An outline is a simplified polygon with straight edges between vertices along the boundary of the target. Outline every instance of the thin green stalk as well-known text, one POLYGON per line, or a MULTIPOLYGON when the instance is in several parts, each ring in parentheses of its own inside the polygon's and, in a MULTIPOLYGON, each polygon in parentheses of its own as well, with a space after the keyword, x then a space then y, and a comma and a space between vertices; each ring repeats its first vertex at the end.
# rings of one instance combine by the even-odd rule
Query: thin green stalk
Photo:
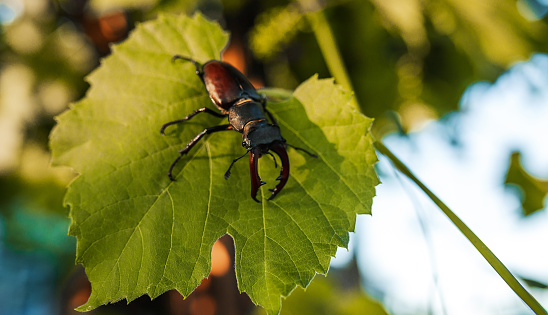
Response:
MULTIPOLYGON (((374 144, 378 151, 389 158, 396 168, 418 185, 473 245, 502 278, 519 297, 537 314, 548 314, 536 299, 523 287, 513 275, 491 251, 467 226, 456 214, 452 211, 418 179, 412 174, 410 170, 379 141, 375 141, 374 144)), ((316 0, 298 0, 303 8, 309 8, 309 11, 314 11, 307 15, 322 53, 330 71, 338 83, 344 87, 353 91, 349 77, 345 68, 333 34, 325 17, 316 0)), ((354 105, 358 106, 357 101, 354 101, 354 105)))
MULTIPOLYGON (((320 7, 316 0, 299 0, 300 5, 307 11, 310 11, 305 15, 312 29, 324 59, 331 74, 339 84, 349 91, 354 91, 352 84, 342 60, 335 38, 323 11, 320 7)), ((358 105, 355 97, 352 100, 354 107, 358 105)))
POLYGON ((513 275, 493 253, 472 231, 462 220, 433 193, 418 179, 414 175, 406 166, 403 162, 401 162, 381 141, 375 141, 374 145, 379 152, 387 157, 397 169, 414 182, 442 211, 460 231, 473 245, 502 278, 519 297, 537 314, 548 314, 544 308, 540 304, 518 281, 513 275))

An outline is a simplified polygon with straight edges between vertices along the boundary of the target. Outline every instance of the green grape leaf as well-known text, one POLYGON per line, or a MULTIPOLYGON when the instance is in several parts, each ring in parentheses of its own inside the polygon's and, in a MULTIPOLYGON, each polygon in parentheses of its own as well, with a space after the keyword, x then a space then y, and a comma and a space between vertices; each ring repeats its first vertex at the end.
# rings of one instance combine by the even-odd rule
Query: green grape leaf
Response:
POLYGON ((169 167, 185 144, 205 128, 226 123, 226 119, 201 114, 186 122, 167 128, 165 137, 158 132, 163 124, 183 117, 200 107, 214 108, 191 62, 170 59, 176 54, 190 57, 200 62, 218 58, 229 37, 217 24, 196 15, 192 17, 180 16, 160 16, 158 20, 140 24, 126 41, 113 47, 113 52, 88 79, 91 86, 85 98, 59 116, 50 141, 54 164, 72 166, 80 175, 70 184, 65 200, 70 207, 71 224, 69 233, 77 238, 77 262, 83 264, 92 286, 91 298, 79 310, 90 310, 100 305, 124 299, 130 301, 146 293, 153 298, 170 289, 176 289, 186 297, 211 271, 211 247, 220 236, 229 233, 235 242, 235 267, 239 288, 270 314, 278 314, 282 296, 287 296, 297 285, 306 287, 316 273, 326 273, 338 246, 348 246, 348 231, 353 231, 357 214, 369 214, 378 179, 373 167, 376 157, 369 132, 372 121, 350 106, 351 95, 329 80, 313 77, 302 84, 289 99, 279 103, 268 102, 267 106, 278 122, 287 143, 314 152, 318 159, 289 147, 288 152, 291 165, 290 179, 282 191, 271 201, 267 201, 280 170, 267 154, 260 159, 259 170, 262 179, 268 183, 259 190, 258 196, 263 202, 257 203, 251 199, 249 166, 243 161, 236 163, 228 180, 223 177, 232 160, 244 153, 241 135, 233 131, 215 133, 202 139, 175 167, 173 183, 166 175, 169 167))

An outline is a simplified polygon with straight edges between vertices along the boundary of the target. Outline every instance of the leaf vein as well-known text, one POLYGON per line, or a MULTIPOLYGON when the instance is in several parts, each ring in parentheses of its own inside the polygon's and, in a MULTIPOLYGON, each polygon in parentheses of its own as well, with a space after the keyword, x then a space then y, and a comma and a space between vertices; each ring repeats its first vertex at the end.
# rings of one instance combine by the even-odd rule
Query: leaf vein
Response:
POLYGON ((314 149, 319 158, 325 163, 334 174, 338 176, 340 181, 344 183, 348 190, 352 192, 356 199, 360 200, 358 193, 354 191, 353 187, 346 182, 345 177, 340 174, 328 160, 324 156, 320 150, 312 145, 304 138, 300 134, 300 133, 282 120, 280 120, 278 115, 276 115, 280 124, 281 124, 286 128, 290 130, 293 134, 309 147, 314 149))

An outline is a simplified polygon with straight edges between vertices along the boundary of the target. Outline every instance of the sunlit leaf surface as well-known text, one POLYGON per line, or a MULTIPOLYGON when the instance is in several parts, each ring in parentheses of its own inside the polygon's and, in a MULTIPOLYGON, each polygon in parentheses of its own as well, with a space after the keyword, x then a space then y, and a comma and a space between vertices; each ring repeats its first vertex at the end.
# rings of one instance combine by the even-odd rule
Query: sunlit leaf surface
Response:
POLYGON ((260 159, 260 174, 266 184, 259 193, 260 205, 250 198, 249 166, 243 160, 236 164, 229 179, 224 180, 224 174, 233 159, 245 153, 241 145, 242 136, 233 130, 208 136, 180 161, 174 172, 177 181, 171 182, 167 176, 169 166, 187 142, 206 127, 223 124, 227 121, 204 114, 168 130, 165 137, 158 132, 162 124, 182 117, 203 106, 213 106, 191 63, 170 60, 176 54, 192 57, 201 62, 218 58, 229 37, 218 26, 197 15, 192 17, 161 16, 158 20, 139 25, 127 41, 113 48, 113 52, 88 79, 91 85, 86 97, 60 116, 50 139, 55 164, 72 166, 80 175, 69 187, 65 202, 71 206, 71 234, 77 237, 77 262, 82 263, 92 284, 92 295, 79 310, 90 310, 100 305, 123 299, 130 301, 144 294, 154 297, 173 287, 186 297, 210 273, 212 244, 226 232, 233 237, 235 245, 235 266, 239 287, 271 314, 279 312, 281 296, 286 296, 298 285, 306 287, 316 273, 325 273, 338 246, 348 246, 348 232, 354 229, 356 214, 369 213, 378 180, 372 166, 377 161, 368 132, 372 121, 349 106, 351 94, 334 85, 332 80, 320 80, 314 77, 303 83, 287 101, 267 104, 277 120, 287 143, 317 153, 317 159, 290 148, 291 176, 285 188, 273 201, 267 201, 279 172, 269 155, 260 159))

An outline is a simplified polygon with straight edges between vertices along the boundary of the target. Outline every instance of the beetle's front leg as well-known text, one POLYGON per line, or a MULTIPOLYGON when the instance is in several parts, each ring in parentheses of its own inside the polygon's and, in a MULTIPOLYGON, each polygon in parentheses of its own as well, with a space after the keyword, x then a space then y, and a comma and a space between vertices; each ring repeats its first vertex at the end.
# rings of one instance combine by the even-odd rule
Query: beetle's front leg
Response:
POLYGON ((174 55, 172 58, 172 62, 179 59, 191 62, 195 67, 196 69, 196 74, 200 76, 201 78, 203 75, 203 74, 200 68, 201 66, 201 64, 195 60, 188 57, 186 57, 179 55, 174 55))
POLYGON ((163 125, 162 126, 160 131, 162 135, 166 135, 164 134, 166 128, 171 125, 180 123, 188 120, 200 113, 204 112, 214 116, 217 117, 222 118, 226 116, 211 109, 205 107, 197 109, 190 114, 184 117, 184 118, 169 122, 163 125))
POLYGON ((176 181, 175 180, 172 175, 173 168, 174 168, 177 163, 183 156, 184 155, 188 153, 198 141, 206 135, 209 134, 220 131, 228 130, 232 130, 233 128, 231 125, 227 124, 225 125, 221 125, 208 128, 205 129, 201 132, 186 145, 185 148, 179 151, 179 155, 175 160, 170 167, 168 174, 168 176, 172 181, 176 181))

